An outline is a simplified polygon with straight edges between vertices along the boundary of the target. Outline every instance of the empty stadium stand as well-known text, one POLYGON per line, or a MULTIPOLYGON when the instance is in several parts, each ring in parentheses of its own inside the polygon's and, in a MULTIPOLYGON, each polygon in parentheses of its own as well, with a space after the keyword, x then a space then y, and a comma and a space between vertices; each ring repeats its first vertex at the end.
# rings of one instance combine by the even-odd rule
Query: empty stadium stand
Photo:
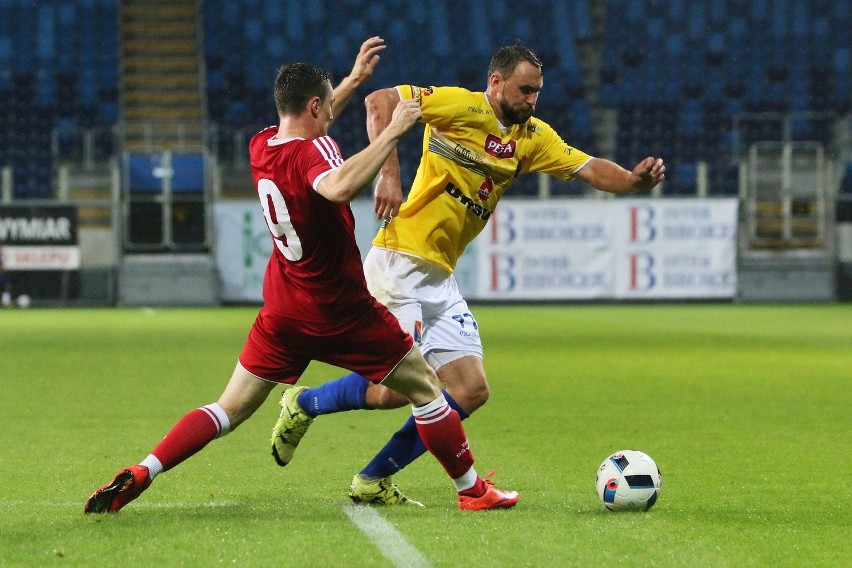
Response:
MULTIPOLYGON (((179 218, 203 215, 210 196, 250 196, 246 144, 252 133, 276 121, 271 89, 279 65, 304 59, 329 68, 337 79, 347 74, 361 40, 380 34, 389 44, 372 81, 358 93, 401 83, 451 84, 482 90, 491 53, 518 38, 534 49, 544 61, 545 81, 537 112, 573 146, 629 166, 647 155, 662 155, 669 164, 667 180, 654 196, 745 197, 762 144, 780 142, 791 157, 818 147, 830 173, 821 183, 846 200, 852 188, 852 3, 848 0, 529 0, 524 3, 502 0, 408 2, 401 0, 307 0, 300 2, 189 0, 0 0, 0 201, 74 201, 79 207, 81 227, 103 230, 102 243, 112 234, 122 205, 144 208, 156 203, 164 227, 179 218), (207 186, 173 196, 171 186, 153 196, 131 190, 126 165, 131 156, 160 160, 165 152, 180 166, 184 157, 202 165, 207 186)), ((332 129, 345 154, 367 145, 364 108, 356 98, 332 129)), ((524 176, 509 191, 515 197, 594 195, 584 184, 524 176)), ((161 249, 171 249, 175 234, 192 250, 206 246, 195 238, 204 228, 194 222, 162 231, 161 249)), ((785 189, 789 203, 760 204, 760 211, 813 211, 824 196, 814 196, 806 206, 796 187, 785 189)), ((419 136, 409 135, 400 147, 403 178, 413 179, 420 149, 419 136)), ((769 235, 775 219, 760 234, 769 235)))
MULTIPOLYGON (((852 95, 852 9, 850 3, 825 0, 773 0, 703 2, 695 0, 588 0, 512 2, 505 0, 457 2, 438 0, 427 5, 396 0, 325 2, 202 1, 199 18, 191 10, 192 3, 157 3, 157 10, 146 10, 145 3, 113 0, 45 1, 0 0, 0 164, 11 167, 14 198, 53 198, 56 161, 109 156, 119 152, 111 127, 121 125, 126 133, 143 130, 141 123, 172 121, 195 126, 191 139, 208 143, 221 158, 238 154, 247 135, 236 132, 275 122, 269 87, 280 64, 305 59, 330 67, 338 78, 346 74, 358 43, 367 36, 380 33, 390 45, 372 83, 362 90, 405 82, 463 85, 475 89, 483 88, 488 58, 496 46, 520 38, 537 50, 545 63, 545 85, 538 115, 552 123, 570 144, 628 165, 647 153, 664 155, 674 165, 667 193, 690 194, 697 162, 706 161, 712 194, 733 195, 737 192, 730 159, 758 140, 817 140, 831 145, 833 120, 848 113, 852 95), (742 113, 795 113, 791 119, 733 122, 742 113), (601 111, 615 110, 612 128, 601 121, 601 111), (86 139, 81 133, 96 128, 97 135, 86 139), (176 72, 180 66, 190 67, 183 76, 176 72)), ((363 107, 353 103, 334 130, 344 148, 358 148, 366 144, 363 107)), ((411 176, 418 145, 402 149, 407 174, 411 176)), ((537 194, 534 183, 520 183, 519 194, 537 194)))

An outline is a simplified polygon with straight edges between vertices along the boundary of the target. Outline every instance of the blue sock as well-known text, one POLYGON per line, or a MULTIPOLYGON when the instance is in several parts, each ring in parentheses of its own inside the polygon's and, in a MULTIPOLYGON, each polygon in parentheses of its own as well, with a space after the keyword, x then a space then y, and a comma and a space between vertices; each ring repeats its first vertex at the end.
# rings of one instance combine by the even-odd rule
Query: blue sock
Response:
POLYGON ((318 387, 307 389, 298 396, 297 401, 302 408, 311 416, 315 416, 351 410, 367 409, 365 395, 369 381, 357 373, 351 373, 336 380, 328 382, 318 387))
MULTIPOLYGON (((421 439, 417 430, 414 417, 410 416, 401 429, 396 432, 388 442, 376 455, 373 459, 360 473, 363 477, 374 478, 384 478, 399 471, 428 451, 421 439)), ((442 392, 449 405, 458 412, 462 421, 469 416, 446 391, 442 392)))

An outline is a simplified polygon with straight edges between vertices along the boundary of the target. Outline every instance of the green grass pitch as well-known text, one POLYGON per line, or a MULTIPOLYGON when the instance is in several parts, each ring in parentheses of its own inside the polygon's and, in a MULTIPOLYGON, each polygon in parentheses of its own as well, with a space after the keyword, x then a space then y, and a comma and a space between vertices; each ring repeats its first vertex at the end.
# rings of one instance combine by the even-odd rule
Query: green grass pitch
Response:
MULTIPOLYGON (((406 493, 427 503, 427 510, 381 509, 376 510, 431 566, 848 566, 852 555, 852 491, 848 480, 852 459, 852 305, 687 305, 473 306, 484 340, 491 401, 465 423, 481 475, 496 469, 497 484, 521 491, 521 501, 514 510, 466 514, 455 509, 454 492, 438 463, 426 455, 396 478, 406 493), (595 469, 611 451, 638 448, 654 457, 665 476, 660 500, 649 513, 611 513, 602 508, 594 489, 595 469)), ((380 566, 407 565, 385 556, 346 515, 348 482, 406 417, 409 410, 354 412, 317 419, 288 468, 277 468, 266 446, 277 413, 276 392, 249 422, 175 469, 160 476, 149 491, 117 515, 84 516, 83 501, 121 467, 140 461, 184 412, 216 400, 232 370, 257 309, 222 309, 40 309, 0 310, 0 566, 380 566)), ((340 370, 313 363, 300 384, 313 385, 337 376, 340 370)))

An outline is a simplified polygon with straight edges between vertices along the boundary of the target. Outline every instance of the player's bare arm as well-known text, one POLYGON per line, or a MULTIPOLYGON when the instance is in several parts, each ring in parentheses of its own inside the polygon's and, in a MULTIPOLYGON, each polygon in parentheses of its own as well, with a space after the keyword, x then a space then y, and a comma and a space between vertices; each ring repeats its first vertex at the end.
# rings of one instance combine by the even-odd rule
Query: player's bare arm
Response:
POLYGON ((650 190, 665 178, 665 166, 662 158, 647 157, 636 165, 631 172, 611 161, 600 158, 593 158, 576 174, 576 178, 600 190, 612 193, 630 193, 650 190))
POLYGON ((333 202, 349 202, 374 178, 390 153, 394 150, 400 137, 415 124, 422 114, 418 102, 411 100, 398 102, 386 127, 365 149, 346 160, 342 167, 323 178, 317 188, 318 193, 333 202))
MULTIPOLYGON (((378 219, 389 219, 397 215, 403 200, 403 195, 401 185, 399 163, 395 147, 380 170, 374 193, 374 211, 378 219)), ((389 123, 394 109, 401 99, 395 87, 376 91, 367 96, 365 101, 367 112, 367 127, 368 135, 371 141, 377 138, 385 129, 389 123)))
POLYGON ((382 37, 375 36, 364 41, 360 48, 351 72, 334 90, 334 102, 332 106, 333 116, 337 117, 349 101, 357 88, 371 77, 377 64, 380 60, 380 52, 387 48, 382 37))

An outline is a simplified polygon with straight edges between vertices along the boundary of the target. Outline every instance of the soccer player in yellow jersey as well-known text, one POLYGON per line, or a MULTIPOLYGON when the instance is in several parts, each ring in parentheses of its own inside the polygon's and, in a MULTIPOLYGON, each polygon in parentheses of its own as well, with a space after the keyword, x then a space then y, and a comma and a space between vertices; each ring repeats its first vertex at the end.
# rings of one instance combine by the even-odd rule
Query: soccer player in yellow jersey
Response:
MULTIPOLYGON (((472 92, 462 88, 403 85, 374 92, 366 98, 369 139, 374 140, 389 123, 393 109, 400 99, 418 100, 426 125, 421 160, 407 200, 403 201, 397 155, 392 153, 380 172, 375 191, 375 213, 384 221, 365 260, 365 272, 371 293, 391 310, 404 328, 412 334, 443 383, 448 402, 464 418, 485 403, 489 396, 478 326, 453 277, 453 271, 466 246, 481 232, 505 191, 517 176, 540 171, 563 179, 577 178, 600 190, 615 194, 650 190, 665 177, 664 160, 648 156, 629 171, 606 159, 593 157, 566 144, 549 125, 533 116, 543 81, 541 61, 527 47, 517 44, 499 49, 490 62, 486 92, 472 92)), ((397 408, 408 402, 388 388, 351 374, 316 388, 298 387, 285 391, 281 404, 283 408, 272 438, 273 453, 281 466, 287 464, 311 420, 317 415, 361 408, 397 408)), ((390 476, 427 451, 411 419, 352 481, 349 494, 354 501, 378 504, 419 504, 402 495, 390 476)))

